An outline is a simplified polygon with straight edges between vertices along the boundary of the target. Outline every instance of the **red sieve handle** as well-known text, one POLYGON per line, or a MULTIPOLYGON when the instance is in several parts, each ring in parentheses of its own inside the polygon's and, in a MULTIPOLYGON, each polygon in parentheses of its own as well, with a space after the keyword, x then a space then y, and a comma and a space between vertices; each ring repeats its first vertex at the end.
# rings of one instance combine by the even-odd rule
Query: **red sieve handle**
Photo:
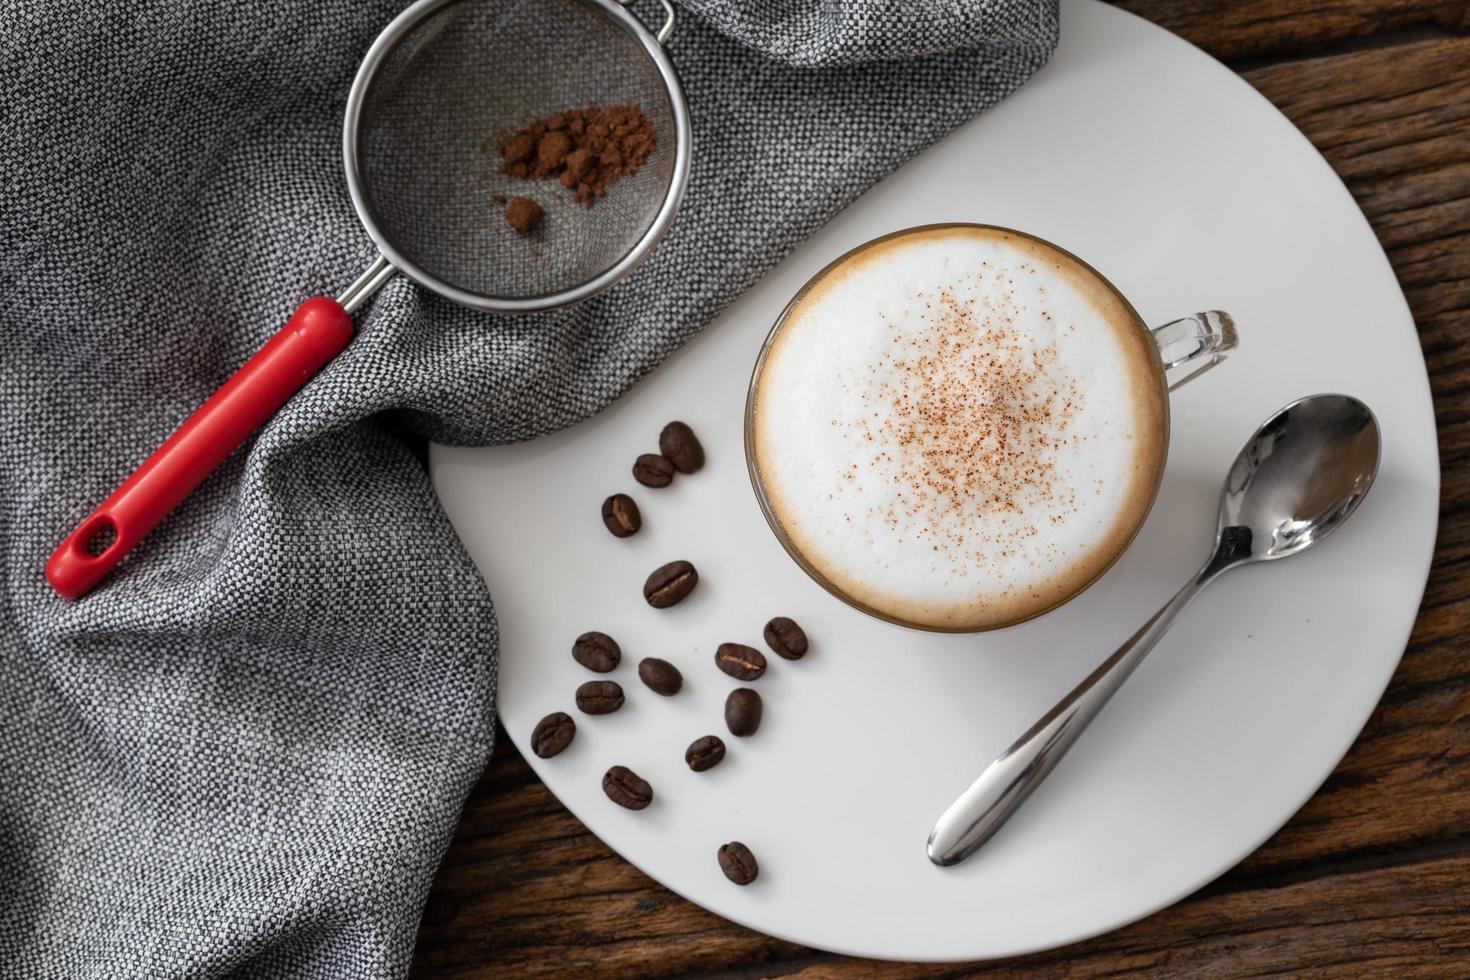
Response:
POLYGON ((46 565, 46 578, 62 597, 75 600, 93 588, 142 539, 247 438, 350 341, 351 317, 335 299, 317 296, 302 304, 289 321, 56 548, 46 565))

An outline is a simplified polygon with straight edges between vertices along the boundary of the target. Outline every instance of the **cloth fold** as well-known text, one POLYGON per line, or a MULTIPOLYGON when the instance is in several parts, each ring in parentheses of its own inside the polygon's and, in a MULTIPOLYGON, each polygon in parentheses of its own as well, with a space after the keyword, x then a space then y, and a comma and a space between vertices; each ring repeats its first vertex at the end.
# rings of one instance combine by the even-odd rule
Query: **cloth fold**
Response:
POLYGON ((475 445, 536 437, 598 411, 698 330, 796 244, 902 161, 1010 92, 1045 62, 1057 39, 1056 0, 760 0, 686 0, 671 50, 694 114, 695 154, 687 200, 667 239, 628 281, 573 309, 518 319, 470 313, 397 279, 359 315, 357 339, 89 596, 69 605, 52 595, 41 572, 50 549, 311 295, 342 289, 374 256, 350 206, 341 171, 340 128, 346 91, 368 43, 399 9, 398 1, 242 4, 229 0, 151 4, 32 0, 0 9, 0 329, 0 570, 0 977, 383 977, 405 973, 423 900, 464 798, 491 752, 497 634, 491 597, 457 540, 403 436, 475 445))

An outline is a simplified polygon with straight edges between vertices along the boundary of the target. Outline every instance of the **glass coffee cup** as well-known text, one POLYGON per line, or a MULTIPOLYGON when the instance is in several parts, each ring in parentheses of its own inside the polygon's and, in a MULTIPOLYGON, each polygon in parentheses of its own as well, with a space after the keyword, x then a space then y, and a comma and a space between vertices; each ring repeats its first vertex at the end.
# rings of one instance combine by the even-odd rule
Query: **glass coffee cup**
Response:
POLYGON ((767 522, 787 552, 819 585, 856 608, 892 623, 930 631, 977 632, 1009 627, 1054 609, 1088 588, 1121 556, 1141 528, 1158 491, 1167 457, 1169 392, 1220 363, 1238 343, 1232 319, 1220 311, 1198 313, 1151 329, 1109 280, 1075 255, 1036 236, 997 226, 955 223, 904 229, 864 243, 835 260, 808 281, 783 310, 760 349, 748 390, 745 420, 746 459, 752 485, 767 522))

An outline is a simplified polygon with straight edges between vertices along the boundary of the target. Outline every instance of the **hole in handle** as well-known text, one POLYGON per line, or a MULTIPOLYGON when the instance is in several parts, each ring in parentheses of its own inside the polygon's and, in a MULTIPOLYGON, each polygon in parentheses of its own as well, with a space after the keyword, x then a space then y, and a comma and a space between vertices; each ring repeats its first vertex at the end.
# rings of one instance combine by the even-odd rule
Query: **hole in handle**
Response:
POLYGON ((83 529, 79 542, 81 550, 91 557, 100 558, 117 542, 118 536, 116 525, 108 515, 98 515, 89 527, 83 529))

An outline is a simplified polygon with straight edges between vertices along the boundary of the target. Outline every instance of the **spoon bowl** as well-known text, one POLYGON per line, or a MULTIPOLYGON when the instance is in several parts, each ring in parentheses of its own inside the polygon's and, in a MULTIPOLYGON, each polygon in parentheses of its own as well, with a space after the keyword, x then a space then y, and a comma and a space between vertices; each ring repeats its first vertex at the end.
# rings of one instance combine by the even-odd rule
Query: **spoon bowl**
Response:
POLYGON ((1249 553, 1236 561, 1272 560, 1296 554, 1327 537, 1353 513, 1368 491, 1377 472, 1380 455, 1380 433, 1375 416, 1364 402, 1347 395, 1321 394, 1294 401, 1267 420, 1239 453, 1226 478, 1220 509, 1220 534, 1231 528, 1249 529, 1249 553))

